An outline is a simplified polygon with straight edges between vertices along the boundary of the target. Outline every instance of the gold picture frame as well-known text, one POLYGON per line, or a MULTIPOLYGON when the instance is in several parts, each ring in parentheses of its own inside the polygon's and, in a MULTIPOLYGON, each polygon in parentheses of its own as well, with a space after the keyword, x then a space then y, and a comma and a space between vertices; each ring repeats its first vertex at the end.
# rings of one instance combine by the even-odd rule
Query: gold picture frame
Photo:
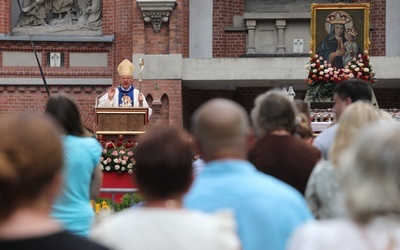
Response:
POLYGON ((363 54, 364 51, 369 51, 370 42, 369 35, 370 23, 369 25, 370 9, 370 3, 347 4, 343 3, 331 4, 319 4, 311 3, 311 34, 310 47, 311 51, 317 54, 337 68, 343 68, 347 61, 359 54, 363 54), (338 62, 342 59, 342 63, 338 62))

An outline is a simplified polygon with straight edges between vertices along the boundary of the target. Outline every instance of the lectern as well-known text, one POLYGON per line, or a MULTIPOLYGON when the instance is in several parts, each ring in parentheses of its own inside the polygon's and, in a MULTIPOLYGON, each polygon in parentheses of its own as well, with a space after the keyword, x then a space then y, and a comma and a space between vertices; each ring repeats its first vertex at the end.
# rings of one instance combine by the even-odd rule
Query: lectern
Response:
POLYGON ((110 107, 107 108, 103 107, 95 107, 96 125, 96 134, 107 135, 137 135, 145 133, 145 126, 148 122, 148 107, 120 107, 116 108, 110 107))

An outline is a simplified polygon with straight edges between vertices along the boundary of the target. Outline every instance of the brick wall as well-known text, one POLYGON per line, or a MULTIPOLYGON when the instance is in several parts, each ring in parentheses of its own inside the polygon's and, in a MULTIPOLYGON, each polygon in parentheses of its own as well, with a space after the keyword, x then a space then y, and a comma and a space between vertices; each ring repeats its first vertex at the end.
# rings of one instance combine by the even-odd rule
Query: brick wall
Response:
MULTIPOLYGON (((41 114, 48 99, 46 91, 43 86, 34 86, 22 85, 20 86, 0 86, 0 119, 16 112, 24 112, 37 114, 41 114)), ((83 121, 84 125, 91 129, 94 129, 94 101, 97 95, 107 90, 103 87, 87 86, 51 86, 50 88, 52 94, 60 92, 68 93, 76 102, 80 109, 82 121, 83 121)))
POLYGON ((370 18, 370 28, 371 26, 370 35, 370 43, 371 41, 370 50, 370 54, 373 56, 385 56, 386 30, 386 0, 376 0, 372 1, 364 0, 359 0, 354 2, 363 3, 371 3, 370 8, 371 13, 370 18))
POLYGON ((181 38, 182 46, 182 53, 184 58, 188 58, 189 56, 189 0, 183 0, 182 3, 182 40, 181 38))
POLYGON ((241 55, 245 54, 246 42, 246 31, 225 31, 225 28, 233 27, 233 15, 244 15, 244 0, 214 0, 213 3, 213 58, 234 57, 238 57, 241 55))

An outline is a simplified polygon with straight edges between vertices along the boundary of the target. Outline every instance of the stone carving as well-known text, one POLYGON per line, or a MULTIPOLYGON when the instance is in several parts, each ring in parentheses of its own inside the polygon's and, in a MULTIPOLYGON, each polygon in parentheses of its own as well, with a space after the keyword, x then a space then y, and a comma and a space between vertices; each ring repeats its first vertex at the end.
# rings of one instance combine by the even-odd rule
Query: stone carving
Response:
POLYGON ((151 1, 147 0, 137 0, 137 4, 143 14, 144 22, 151 22, 153 27, 154 32, 159 32, 161 28, 162 23, 164 22, 168 22, 170 17, 171 12, 172 12, 176 5, 177 5, 176 0, 155 0, 151 1))
POLYGON ((153 29, 155 32, 159 32, 161 28, 162 22, 168 22, 169 20, 170 13, 168 12, 145 12, 143 13, 144 21, 147 22, 152 22, 153 28, 153 29))
POLYGON ((22 0, 21 3, 22 9, 15 27, 12 32, 17 33, 44 34, 55 33, 59 34, 90 35, 101 35, 102 19, 102 0, 22 0))

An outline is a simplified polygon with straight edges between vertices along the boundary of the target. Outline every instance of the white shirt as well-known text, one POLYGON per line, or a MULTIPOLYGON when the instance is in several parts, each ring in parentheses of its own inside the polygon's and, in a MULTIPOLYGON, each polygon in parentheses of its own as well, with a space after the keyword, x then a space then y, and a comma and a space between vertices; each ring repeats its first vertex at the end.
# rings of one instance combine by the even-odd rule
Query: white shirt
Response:
POLYGON ((201 212, 181 209, 141 208, 131 208, 115 214, 104 220, 92 231, 91 238, 104 245, 116 250, 224 250, 229 250, 240 249, 240 245, 238 237, 235 232, 235 224, 233 216, 230 212, 225 212, 213 215, 201 212))
POLYGON ((400 218, 396 216, 377 217, 366 225, 361 225, 349 219, 326 220, 310 222, 299 228, 291 238, 288 245, 288 250, 374 250, 400 250, 400 218))

